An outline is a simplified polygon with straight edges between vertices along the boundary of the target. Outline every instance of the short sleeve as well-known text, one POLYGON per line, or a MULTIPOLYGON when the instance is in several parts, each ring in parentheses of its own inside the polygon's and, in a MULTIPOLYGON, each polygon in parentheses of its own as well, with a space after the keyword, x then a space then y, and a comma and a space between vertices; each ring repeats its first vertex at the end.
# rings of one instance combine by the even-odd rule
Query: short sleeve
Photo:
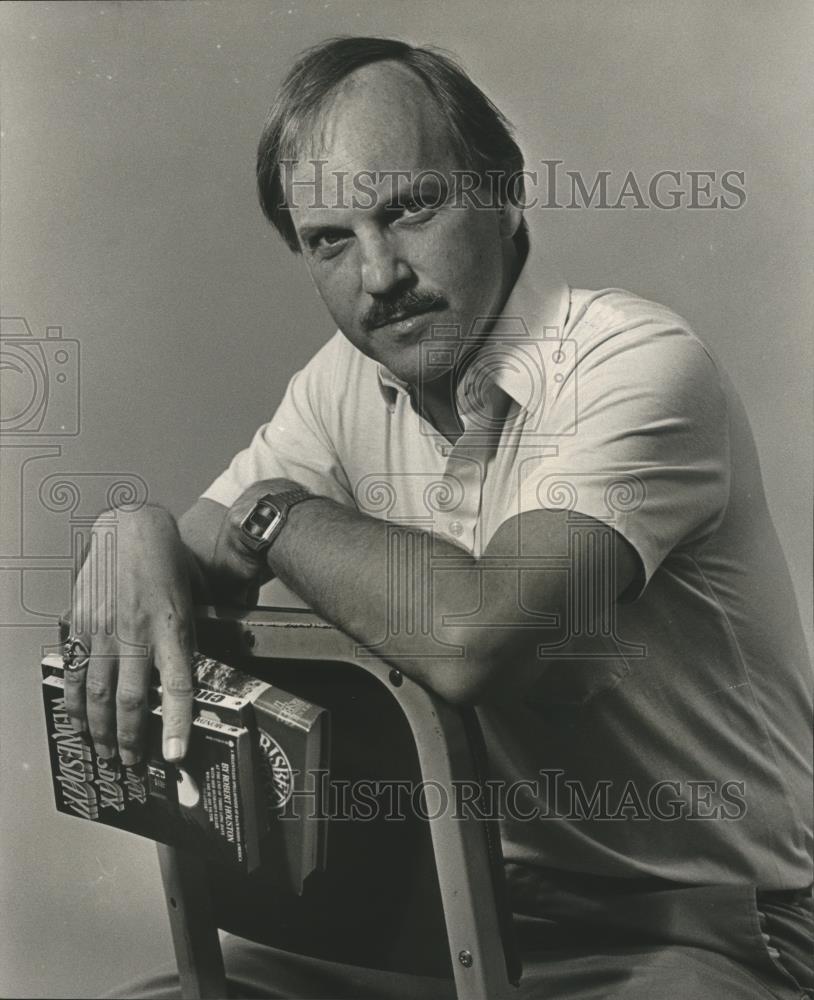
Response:
POLYGON ((577 342, 577 361, 550 408, 545 440, 556 445, 546 454, 520 461, 518 480, 518 513, 543 507, 570 509, 612 526, 637 550, 643 569, 642 591, 668 554, 678 547, 702 542, 719 525, 728 504, 730 477, 727 402, 715 363, 694 333, 660 320, 638 320, 577 342))
POLYGON ((300 483, 313 491, 347 505, 353 505, 352 495, 339 457, 336 441, 339 418, 336 408, 335 380, 341 376, 341 343, 337 341, 338 333, 290 381, 283 399, 271 420, 257 430, 249 446, 238 453, 227 468, 201 496, 229 507, 253 483, 263 479, 286 478, 300 483))

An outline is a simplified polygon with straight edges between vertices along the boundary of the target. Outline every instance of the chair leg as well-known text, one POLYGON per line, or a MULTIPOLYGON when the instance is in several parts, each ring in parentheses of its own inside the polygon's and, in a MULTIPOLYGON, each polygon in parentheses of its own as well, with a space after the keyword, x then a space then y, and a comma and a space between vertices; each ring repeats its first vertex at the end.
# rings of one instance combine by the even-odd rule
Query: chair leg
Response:
MULTIPOLYGON (((508 977, 506 954, 502 940, 484 828, 476 816, 458 817, 448 801, 447 807, 429 820, 458 1000, 506 1000, 515 990, 508 977)), ((456 780, 475 778, 472 751, 461 715, 417 685, 405 685, 401 689, 400 702, 413 732, 423 780, 435 782, 445 789, 454 789, 456 780)))
POLYGON ((205 866, 198 857, 158 843, 157 848, 178 970, 182 997, 191 1000, 226 997, 226 980, 220 943, 207 883, 205 866))

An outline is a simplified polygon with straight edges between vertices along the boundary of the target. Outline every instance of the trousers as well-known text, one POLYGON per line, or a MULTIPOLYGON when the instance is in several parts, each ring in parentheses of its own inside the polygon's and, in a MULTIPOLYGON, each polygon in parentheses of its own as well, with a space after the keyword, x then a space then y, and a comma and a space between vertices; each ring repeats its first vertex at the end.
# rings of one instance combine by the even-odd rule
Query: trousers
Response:
MULTIPOLYGON (((795 1000, 814 997, 814 970, 811 963, 814 922, 811 889, 767 894, 747 885, 655 888, 643 881, 631 886, 607 888, 595 880, 528 877, 512 872, 514 928, 523 959, 523 974, 516 994, 517 1000, 598 1000, 609 997, 633 1000, 795 1000)), ((230 998, 330 998, 334 1000, 455 1000, 453 980, 386 972, 293 954, 225 935, 223 946, 230 998)), ((107 994, 116 998, 179 998, 178 974, 172 969, 154 971, 107 994)))

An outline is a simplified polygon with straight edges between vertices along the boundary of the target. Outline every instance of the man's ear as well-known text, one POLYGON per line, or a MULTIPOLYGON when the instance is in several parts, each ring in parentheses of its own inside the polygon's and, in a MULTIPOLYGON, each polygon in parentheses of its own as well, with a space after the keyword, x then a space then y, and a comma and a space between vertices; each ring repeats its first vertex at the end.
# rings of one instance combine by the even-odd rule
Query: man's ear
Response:
POLYGON ((520 226, 523 218, 523 213, 522 209, 508 201, 500 207, 500 227, 501 237, 507 240, 512 239, 520 226))

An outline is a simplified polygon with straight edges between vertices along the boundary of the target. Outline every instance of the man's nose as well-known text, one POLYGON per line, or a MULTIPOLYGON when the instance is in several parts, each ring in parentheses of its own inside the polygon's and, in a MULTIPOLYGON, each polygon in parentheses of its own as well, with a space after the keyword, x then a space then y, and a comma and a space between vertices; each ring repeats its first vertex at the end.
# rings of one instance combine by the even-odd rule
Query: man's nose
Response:
POLYGON ((375 296, 385 295, 412 277, 411 269, 405 260, 400 256, 395 240, 386 233, 369 234, 364 240, 360 240, 361 256, 361 277, 363 290, 368 294, 375 296))

